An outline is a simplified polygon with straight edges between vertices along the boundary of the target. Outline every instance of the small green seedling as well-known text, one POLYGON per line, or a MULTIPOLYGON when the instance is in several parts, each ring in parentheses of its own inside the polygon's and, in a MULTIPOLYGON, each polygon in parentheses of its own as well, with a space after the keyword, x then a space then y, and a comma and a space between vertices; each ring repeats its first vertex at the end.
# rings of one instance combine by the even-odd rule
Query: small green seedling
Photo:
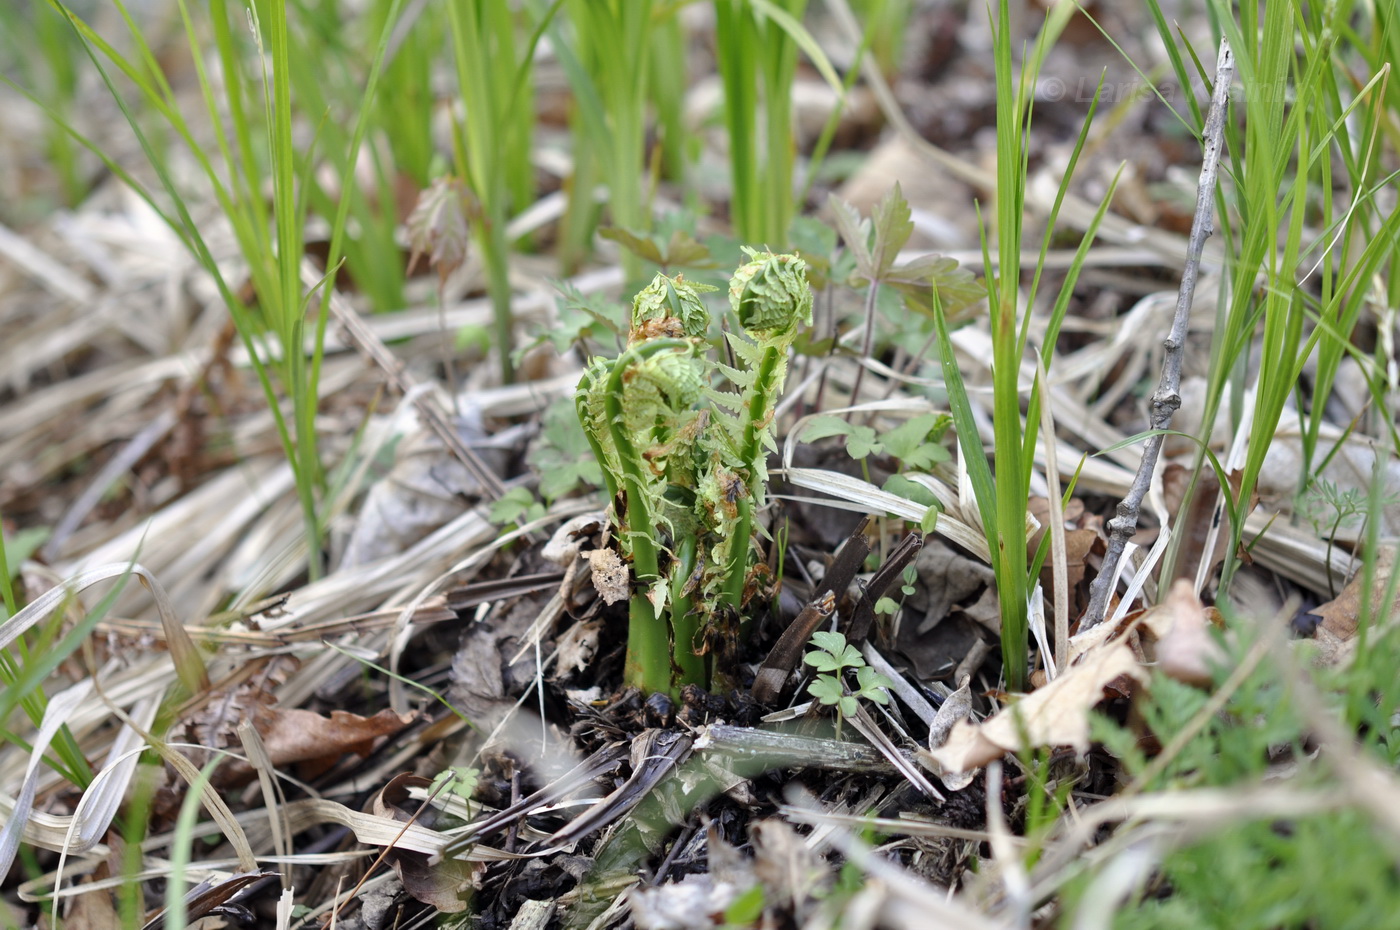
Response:
POLYGON ((926 471, 950 459, 951 453, 943 443, 953 420, 948 414, 928 413, 914 416, 898 426, 880 433, 873 426, 850 422, 840 416, 823 415, 810 418, 800 434, 803 442, 812 442, 831 437, 841 437, 850 456, 860 462, 865 478, 870 479, 869 458, 887 456, 895 460, 899 469, 885 480, 883 490, 928 507, 925 517, 920 522, 920 528, 926 535, 933 531, 940 509, 936 496, 926 487, 906 476, 910 471, 926 471))
POLYGON ((857 648, 849 644, 842 633, 821 631, 814 634, 811 642, 815 648, 804 657, 804 662, 820 672, 808 688, 808 692, 823 705, 831 706, 836 710, 838 721, 838 734, 841 721, 857 713, 860 701, 866 699, 881 704, 889 704, 888 688, 892 686, 891 681, 868 666, 857 648), (855 689, 847 690, 846 670, 853 670, 855 678, 855 689))
MULTIPOLYGON (((898 601, 891 597, 885 596, 878 599, 874 606, 874 610, 878 614, 893 616, 902 606, 903 597, 898 601)), ((917 569, 913 564, 906 566, 902 574, 904 583, 901 587, 901 594, 906 598, 913 595, 915 591, 914 584, 917 579, 917 569)))
POLYGON ((437 774, 428 789, 428 797, 437 797, 444 794, 456 797, 469 804, 479 781, 479 770, 469 766, 452 766, 437 774))

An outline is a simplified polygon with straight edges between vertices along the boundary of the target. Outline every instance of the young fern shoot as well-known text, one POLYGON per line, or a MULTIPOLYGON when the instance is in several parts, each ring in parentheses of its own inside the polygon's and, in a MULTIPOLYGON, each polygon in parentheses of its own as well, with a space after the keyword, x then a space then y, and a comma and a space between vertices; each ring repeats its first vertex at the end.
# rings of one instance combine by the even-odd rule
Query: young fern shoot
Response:
POLYGON ((676 693, 684 683, 708 683, 702 636, 721 612, 732 622, 758 587, 752 580, 754 516, 766 501, 766 454, 773 449, 772 415, 785 380, 788 351, 801 325, 811 321, 812 295, 800 257, 748 251, 750 260, 735 273, 728 295, 741 332, 727 336, 740 367, 721 366, 701 352, 712 322, 697 285, 660 274, 634 298, 627 349, 615 360, 593 358, 582 377, 575 402, 579 419, 604 473, 621 555, 629 562, 638 590, 630 602, 626 684, 646 690, 676 693), (715 373, 725 376, 739 391, 718 391, 709 386, 715 373))
MULTIPOLYGON (((727 442, 721 445, 719 472, 728 463, 743 484, 734 501, 734 519, 728 533, 724 534, 716 561, 725 566, 723 602, 736 611, 742 607, 747 580, 754 512, 764 504, 767 482, 766 455, 777 451, 772 428, 773 412, 785 383, 788 351, 801 325, 811 325, 813 296, 806 279, 806 263, 796 256, 745 251, 752 260, 737 270, 730 283, 729 300, 744 335, 727 334, 736 359, 748 365, 747 372, 720 365, 719 369, 742 390, 735 408, 739 416, 717 409, 715 417, 727 442), (724 452, 732 452, 731 463, 724 462, 724 452)), ((734 395, 714 393, 710 397, 723 407, 734 404, 734 395)))

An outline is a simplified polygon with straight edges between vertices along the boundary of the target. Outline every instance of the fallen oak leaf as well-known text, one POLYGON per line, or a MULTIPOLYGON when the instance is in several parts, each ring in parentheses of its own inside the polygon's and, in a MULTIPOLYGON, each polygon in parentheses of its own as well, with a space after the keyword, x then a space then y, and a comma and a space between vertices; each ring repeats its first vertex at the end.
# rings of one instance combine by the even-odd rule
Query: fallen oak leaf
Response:
POLYGON ((977 725, 962 721, 955 724, 942 748, 918 751, 919 758, 937 774, 962 774, 999 758, 1006 752, 1019 752, 1032 747, 1067 746, 1082 754, 1089 749, 1089 712, 1103 699, 1105 690, 1123 677, 1145 684, 1148 675, 1127 643, 1119 639, 1088 653, 1049 684, 1028 695, 977 725))

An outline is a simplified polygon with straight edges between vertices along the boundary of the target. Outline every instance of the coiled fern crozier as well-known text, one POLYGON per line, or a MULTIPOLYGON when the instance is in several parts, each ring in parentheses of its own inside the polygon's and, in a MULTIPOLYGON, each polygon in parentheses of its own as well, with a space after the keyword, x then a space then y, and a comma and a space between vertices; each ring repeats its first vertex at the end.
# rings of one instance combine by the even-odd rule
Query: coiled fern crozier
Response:
POLYGON ((705 642, 716 623, 735 624, 761 584, 755 569, 754 516, 766 500, 766 455, 776 449, 772 428, 773 412, 785 381, 788 351, 801 326, 811 323, 812 297, 803 260, 794 255, 745 250, 750 259, 731 278, 728 297, 739 331, 725 334, 738 367, 714 362, 707 339, 712 319, 696 285, 660 274, 634 298, 628 346, 616 360, 593 358, 581 379, 576 397, 577 414, 603 471, 621 554, 630 564, 635 589, 630 604, 626 683, 646 691, 676 693, 684 683, 709 684, 705 642), (716 374, 729 384, 725 390, 715 387, 716 374))

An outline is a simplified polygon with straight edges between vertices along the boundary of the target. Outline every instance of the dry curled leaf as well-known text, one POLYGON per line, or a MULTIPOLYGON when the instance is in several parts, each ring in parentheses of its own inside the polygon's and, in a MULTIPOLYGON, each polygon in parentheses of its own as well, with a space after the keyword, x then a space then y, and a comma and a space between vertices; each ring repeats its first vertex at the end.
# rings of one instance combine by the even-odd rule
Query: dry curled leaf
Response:
POLYGON ((561 524, 541 551, 541 556, 561 568, 569 568, 587 543, 600 529, 606 528, 607 522, 606 514, 600 511, 595 511, 578 515, 561 524))
POLYGON ((1226 658, 1219 644, 1210 634, 1213 618, 1218 616, 1217 610, 1203 606, 1190 582, 1178 580, 1173 585, 1165 601, 1144 613, 1140 624, 1156 638, 1155 657, 1159 669, 1172 679, 1196 686, 1207 686, 1213 679, 1213 669, 1226 658))
POLYGON ((935 715, 930 727, 928 742, 930 749, 937 749, 946 744, 954 726, 969 717, 972 711, 972 701, 970 689, 971 678, 968 676, 963 679, 959 688, 951 694, 947 696, 935 715))
MULTIPOLYGON (((1336 598, 1312 610, 1312 614, 1321 618, 1315 633, 1318 651, 1317 660, 1321 665, 1336 667, 1348 665, 1355 656, 1356 636, 1363 608, 1363 598, 1367 572, 1359 570, 1336 598)), ((1385 618, 1400 617, 1400 593, 1387 611, 1384 599, 1395 561, 1396 549, 1393 545, 1379 549, 1371 575, 1370 615, 1373 623, 1385 618)))
POLYGON ((599 594, 608 605, 628 599, 630 592, 630 579, 628 570, 614 550, 605 548, 593 550, 586 553, 591 569, 593 583, 599 594))
POLYGON ((1018 752, 1031 747, 1068 746, 1081 753, 1089 749, 1089 712, 1103 699, 1106 688, 1123 676, 1144 683, 1148 677, 1129 645, 1119 640, 1087 653, 1051 683, 1002 710, 978 726, 964 721, 955 724, 943 747, 919 754, 938 773, 964 773, 999 758, 1005 752, 1018 752))
MULTIPOLYGON (((937 750, 946 745, 953 729, 957 724, 965 722, 972 712, 972 699, 970 689, 971 677, 965 675, 959 688, 947 697, 938 710, 930 727, 928 743, 930 750, 937 750)), ((975 772, 970 771, 958 773, 945 770, 936 770, 948 791, 960 791, 969 786, 975 777, 975 772)))
MULTIPOLYGON (((376 739, 397 733, 415 718, 412 714, 400 715, 386 708, 372 717, 364 717, 344 711, 332 711, 329 717, 304 709, 258 706, 252 713, 253 724, 263 741, 272 765, 280 767, 294 763, 303 763, 318 768, 326 768, 336 763, 347 753, 368 755, 376 739)), ((243 762, 230 765, 229 776, 232 784, 252 776, 243 762)))

